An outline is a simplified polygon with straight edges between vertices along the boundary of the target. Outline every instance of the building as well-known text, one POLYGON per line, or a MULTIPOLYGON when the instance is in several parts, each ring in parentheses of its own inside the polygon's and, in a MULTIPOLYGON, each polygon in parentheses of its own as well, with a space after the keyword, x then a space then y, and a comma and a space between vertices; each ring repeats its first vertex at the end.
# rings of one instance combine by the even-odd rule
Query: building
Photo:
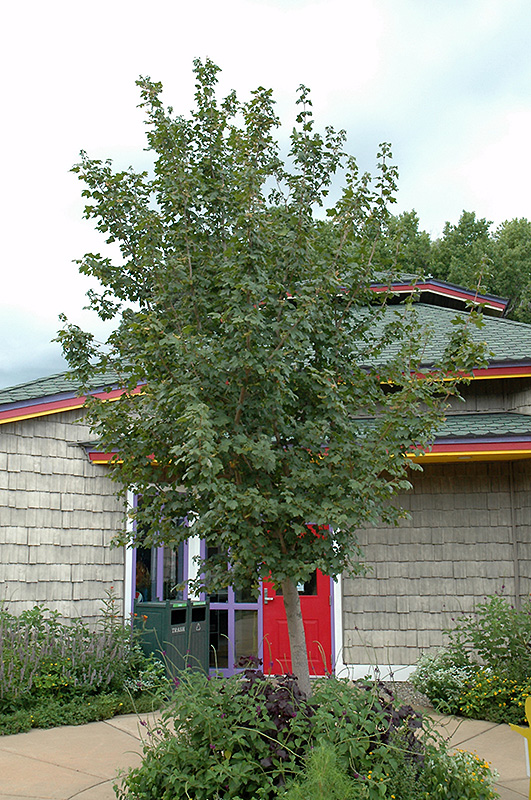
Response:
MULTIPOLYGON (((397 300, 416 289, 420 296, 416 313, 436 332, 426 353, 426 364, 434 360, 447 338, 456 309, 465 309, 468 302, 482 302, 486 315, 481 333, 493 354, 487 367, 478 369, 462 393, 466 403, 454 402, 431 449, 419 459, 424 472, 412 472, 413 489, 401 499, 411 516, 395 528, 373 528, 360 531, 360 541, 370 570, 366 576, 333 581, 319 574, 301 590, 312 668, 316 674, 334 668, 338 673, 365 674, 370 666, 391 667, 398 678, 406 676, 422 651, 442 644, 442 631, 456 615, 469 611, 486 596, 501 591, 516 604, 531 594, 531 327, 503 318, 507 301, 487 296, 479 297, 459 287, 431 279, 414 285, 406 278, 393 286, 397 300)), ((112 536, 126 524, 123 505, 116 499, 116 485, 108 478, 109 455, 97 451, 84 418, 83 403, 63 374, 0 391, 0 597, 14 614, 37 603, 69 616, 96 619, 105 591, 113 586, 129 616, 134 601, 177 596, 173 587, 195 571, 194 555, 205 551, 194 536, 178 551, 111 548, 112 536)), ((286 627, 282 599, 266 584, 258 598, 231 590, 211 597, 211 640, 214 664, 228 673, 239 656, 258 652, 267 670, 286 670, 286 627)))

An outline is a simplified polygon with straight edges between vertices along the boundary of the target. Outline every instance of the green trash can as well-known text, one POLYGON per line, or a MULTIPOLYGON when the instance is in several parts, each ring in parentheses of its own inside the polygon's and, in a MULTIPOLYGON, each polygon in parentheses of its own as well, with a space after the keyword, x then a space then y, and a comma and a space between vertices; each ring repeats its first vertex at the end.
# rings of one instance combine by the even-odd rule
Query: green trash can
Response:
POLYGON ((187 667, 200 670, 207 674, 209 670, 209 636, 210 632, 209 603, 204 601, 188 601, 187 608, 187 628, 184 639, 181 636, 179 623, 173 624, 173 620, 178 618, 176 614, 172 617, 172 644, 176 652, 183 655, 183 662, 181 668, 187 667))
POLYGON ((140 639, 143 652, 147 655, 153 654, 165 662, 170 677, 174 677, 185 668, 198 669, 208 674, 209 665, 209 602, 178 601, 169 600, 164 602, 147 602, 135 603, 134 614, 134 625, 141 635, 140 639))

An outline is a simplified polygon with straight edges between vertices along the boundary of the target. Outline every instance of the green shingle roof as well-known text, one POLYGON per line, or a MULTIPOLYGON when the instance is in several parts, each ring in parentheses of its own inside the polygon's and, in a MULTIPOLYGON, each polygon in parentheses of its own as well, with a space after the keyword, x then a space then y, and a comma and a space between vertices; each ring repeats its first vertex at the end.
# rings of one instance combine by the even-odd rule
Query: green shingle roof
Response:
MULTIPOLYGON (((0 405, 4 404, 21 402, 46 397, 63 394, 76 394, 76 385, 74 381, 68 377, 68 373, 61 373, 38 379, 0 390, 0 405)), ((117 381, 117 377, 115 373, 107 373, 96 377, 91 388, 96 389, 114 385, 117 381)))
POLYGON ((531 415, 511 412, 481 413, 449 414, 443 425, 437 433, 437 439, 452 438, 478 438, 531 436, 531 415))
MULTIPOLYGON (((484 316, 482 328, 472 325, 470 329, 473 339, 478 342, 485 341, 488 349, 494 354, 489 360, 490 365, 526 361, 531 362, 531 325, 502 318, 484 316)), ((404 315, 409 307, 427 334, 427 343, 424 349, 422 362, 423 366, 429 366, 440 358, 448 340, 456 327, 451 323, 458 315, 466 320, 466 313, 459 313, 454 310, 422 303, 416 303, 411 307, 401 305, 387 308, 381 325, 390 323, 394 314, 404 315)), ((397 353, 399 345, 395 344, 386 349, 384 359, 390 358, 397 353)))
MULTIPOLYGON (((503 318, 490 317, 484 316, 482 328, 471 327, 472 337, 478 341, 486 341, 488 350, 494 354, 490 361, 490 365, 524 362, 531 363, 531 326, 503 318)), ((453 310, 416 302, 411 309, 418 321, 428 334, 428 339, 424 352, 422 366, 429 366, 440 358, 450 335, 454 330, 453 320, 458 313, 453 310)), ((0 390, 0 405, 28 401, 34 399, 75 392, 76 386, 65 372, 0 390)), ((117 377, 113 372, 95 377, 92 389, 114 385, 117 377)), ((381 325, 391 322, 394 314, 405 314, 408 306, 398 305, 387 308, 381 325)), ((397 353, 399 344, 388 347, 381 361, 387 360, 397 353)))

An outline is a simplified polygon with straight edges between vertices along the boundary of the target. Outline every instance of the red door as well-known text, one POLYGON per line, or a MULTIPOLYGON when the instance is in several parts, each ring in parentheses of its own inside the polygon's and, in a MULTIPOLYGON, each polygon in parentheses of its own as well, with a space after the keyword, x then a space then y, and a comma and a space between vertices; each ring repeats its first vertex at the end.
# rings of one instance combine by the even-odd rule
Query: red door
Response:
MULTIPOLYGON (((307 583, 298 587, 305 630, 309 661, 311 675, 324 675, 331 672, 331 580, 318 570, 307 583)), ((281 674, 291 671, 291 661, 287 622, 283 597, 273 589, 272 584, 264 581, 263 588, 263 651, 264 673, 269 674, 281 674)))

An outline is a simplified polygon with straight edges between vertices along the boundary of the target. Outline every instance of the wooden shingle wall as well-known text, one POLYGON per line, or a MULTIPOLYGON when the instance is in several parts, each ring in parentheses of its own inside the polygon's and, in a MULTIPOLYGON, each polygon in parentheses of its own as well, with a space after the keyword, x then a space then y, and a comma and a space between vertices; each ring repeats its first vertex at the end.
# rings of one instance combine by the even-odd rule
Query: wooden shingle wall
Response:
POLYGON ((13 614, 38 604, 57 610, 66 617, 93 621, 99 613, 104 592, 112 586, 120 598, 123 594, 124 572, 124 550, 110 547, 111 537, 123 526, 123 507, 115 495, 117 487, 109 480, 107 467, 91 465, 79 442, 90 440, 89 430, 81 420, 79 410, 7 424, 0 426, 0 599, 13 614))
POLYGON ((530 381, 518 381, 516 391, 511 396, 511 400, 509 406, 509 410, 524 413, 531 414, 531 392, 530 381))
POLYGON ((344 579, 343 588, 344 661, 353 664, 414 664, 423 651, 443 645, 443 628, 451 626, 452 618, 473 610, 475 605, 489 595, 500 591, 514 602, 515 590, 524 598, 531 592, 531 460, 517 461, 477 462, 427 465, 422 473, 412 473, 413 490, 402 497, 402 506, 409 510, 411 517, 395 528, 382 527, 360 531, 359 537, 365 556, 365 563, 373 569, 365 576, 344 579))
POLYGON ((495 412, 511 411, 522 413, 531 413, 531 380, 527 378, 510 378, 512 379, 478 380, 462 386, 460 392, 467 405, 453 398, 450 403, 451 410, 458 413, 495 412))

